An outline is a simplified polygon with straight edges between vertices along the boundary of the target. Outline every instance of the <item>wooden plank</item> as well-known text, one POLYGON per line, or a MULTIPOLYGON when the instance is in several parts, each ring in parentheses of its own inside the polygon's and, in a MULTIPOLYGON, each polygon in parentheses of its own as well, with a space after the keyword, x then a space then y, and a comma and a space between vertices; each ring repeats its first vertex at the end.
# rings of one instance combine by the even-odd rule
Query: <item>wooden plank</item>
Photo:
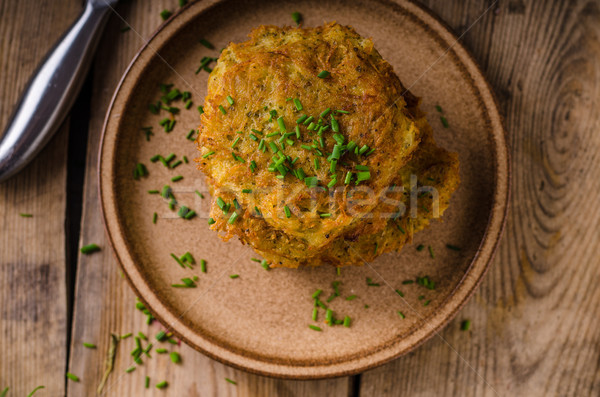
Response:
MULTIPOLYGON (((96 243, 103 247, 102 252, 80 257, 76 285, 72 346, 69 368, 71 372, 81 377, 81 383, 68 382, 68 396, 94 396, 103 372, 105 355, 108 348, 110 333, 122 334, 141 331, 153 337, 159 330, 158 324, 149 327, 145 323, 145 317, 135 309, 135 297, 125 280, 120 277, 119 270, 104 234, 97 193, 97 153, 104 114, 118 80, 142 42, 135 32, 147 38, 161 21, 159 15, 163 8, 173 8, 174 1, 161 0, 150 2, 132 2, 121 5, 116 11, 134 27, 131 31, 120 33, 124 23, 114 15, 110 20, 95 63, 92 109, 88 147, 81 244, 96 243), (83 347, 82 342, 96 343, 99 348, 91 350, 83 347)), ((144 360, 144 364, 133 373, 125 374, 124 370, 133 364, 129 353, 135 345, 132 337, 122 341, 116 358, 115 369, 107 382, 104 396, 117 396, 164 395, 164 391, 155 389, 155 383, 165 380, 169 382, 168 395, 183 396, 217 395, 222 396, 285 396, 302 395, 347 396, 350 378, 310 382, 282 381, 253 375, 230 368, 208 358, 184 345, 173 349, 181 352, 183 362, 178 365, 171 363, 168 357, 153 353, 153 359, 144 360), (143 389, 145 376, 151 376, 151 390, 143 389), (225 377, 235 380, 238 386, 225 382, 225 377)))
MULTIPOLYGON (((501 2, 482 18, 463 39, 483 68, 484 72, 496 91, 512 146, 513 186, 512 207, 504 237, 496 258, 478 293, 447 328, 416 351, 385 366, 365 373, 361 381, 361 396, 488 396, 499 395, 522 396, 600 396, 600 290, 595 286, 600 279, 597 252, 599 244, 598 223, 600 215, 596 202, 600 188, 600 169, 597 164, 600 147, 598 102, 600 97, 600 8, 597 1, 511 1, 501 2), (471 332, 460 331, 460 320, 473 319, 471 332)), ((460 34, 481 15, 490 2, 470 1, 460 2, 432 1, 425 2, 460 34)))
MULTIPOLYGON (((18 175, 0 185, 0 299, 0 391, 10 386, 9 396, 27 396, 37 385, 44 385, 46 395, 64 395, 67 352, 67 318, 65 233, 67 141, 68 133, 67 122, 36 160, 18 175), (31 213, 33 218, 21 218, 18 213, 31 213)), ((73 21, 81 8, 80 0, 72 0, 59 2, 31 0, 23 1, 0 0, 0 13, 2 20, 0 27, 0 130, 3 131, 21 92, 38 64, 54 43, 73 21)))

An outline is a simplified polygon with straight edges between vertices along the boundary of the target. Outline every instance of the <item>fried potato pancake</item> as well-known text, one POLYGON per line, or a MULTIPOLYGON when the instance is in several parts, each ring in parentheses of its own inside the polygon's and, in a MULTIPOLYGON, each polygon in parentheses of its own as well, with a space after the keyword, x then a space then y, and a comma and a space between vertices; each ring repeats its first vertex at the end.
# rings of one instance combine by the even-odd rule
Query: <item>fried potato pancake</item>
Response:
POLYGON ((375 49, 372 41, 361 37, 350 27, 332 23, 311 29, 284 27, 261 26, 252 31, 249 40, 240 44, 232 43, 224 49, 210 77, 197 143, 200 156, 196 161, 206 176, 213 198, 211 210, 212 226, 226 240, 234 236, 249 244, 275 267, 330 264, 336 266, 362 264, 385 252, 400 249, 411 237, 447 208, 450 196, 459 184, 457 156, 436 146, 424 115, 418 108, 418 99, 407 92, 391 67, 375 49), (422 189, 425 181, 432 192, 416 197, 420 209, 413 211, 414 191, 422 189))

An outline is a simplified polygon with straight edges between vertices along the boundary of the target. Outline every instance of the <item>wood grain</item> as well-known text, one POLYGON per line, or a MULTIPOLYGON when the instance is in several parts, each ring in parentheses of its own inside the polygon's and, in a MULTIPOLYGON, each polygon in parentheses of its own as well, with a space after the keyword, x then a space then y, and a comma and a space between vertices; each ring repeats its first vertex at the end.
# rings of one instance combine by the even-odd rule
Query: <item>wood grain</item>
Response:
MULTIPOLYGON (((174 1, 162 1, 144 2, 128 2, 116 10, 132 27, 131 31, 123 33, 119 32, 124 23, 116 14, 111 17, 98 53, 95 69, 91 120, 87 159, 81 244, 96 243, 103 247, 103 251, 93 255, 80 257, 76 284, 73 333, 69 368, 71 372, 81 377, 81 383, 68 383, 68 396, 94 396, 104 368, 104 358, 109 345, 109 333, 121 334, 142 331, 152 337, 161 329, 159 324, 145 325, 145 318, 135 307, 135 296, 121 275, 104 234, 97 193, 97 154, 103 119, 111 97, 121 75, 143 41, 137 33, 146 39, 160 24, 159 12, 165 8, 173 10, 174 1), (99 348, 92 350, 82 347, 83 341, 97 344, 99 348)), ((350 378, 310 382, 276 380, 253 375, 227 367, 202 355, 185 345, 174 347, 168 344, 155 344, 181 353, 182 363, 177 365, 170 362, 169 357, 152 353, 153 359, 144 359, 144 364, 133 373, 127 374, 123 371, 134 363, 129 353, 135 346, 133 338, 122 340, 116 359, 115 369, 108 381, 103 395, 114 396, 168 395, 173 396, 294 396, 298 395, 323 396, 347 396, 350 385, 350 378), (164 379, 170 383, 166 390, 158 390, 153 386, 164 379), (151 390, 144 389, 145 376, 151 376, 151 390), (236 380, 237 387, 225 381, 225 377, 236 380)))
MULTIPOLYGON (((597 110, 600 94, 600 4, 596 1, 501 1, 480 19, 464 37, 464 43, 473 53, 496 92, 512 146, 512 208, 503 241, 492 266, 477 295, 445 330, 416 351, 385 366, 362 375, 360 396, 600 396, 600 290, 595 286, 600 279, 596 250, 599 244, 598 222, 600 215, 596 202, 600 188, 600 170, 598 166, 600 114, 597 110), (460 331, 460 320, 472 318, 471 332, 460 331)), ((438 0, 425 2, 460 35, 485 11, 491 2, 449 2, 438 0)))
MULTIPOLYGON (((44 385, 46 396, 64 395, 67 351, 67 309, 65 236, 66 178, 68 123, 64 123, 57 135, 35 161, 18 175, 0 185, 0 286, 0 349, 2 356, 0 360, 0 391, 10 386, 9 396, 25 396, 39 385, 44 385), (31 213, 33 218, 20 218, 19 213, 31 213)), ((19 1, 1 0, 0 11, 3 19, 0 28, 0 132, 4 129, 23 89, 37 65, 49 49, 76 17, 81 7, 80 1, 71 0, 56 3, 49 1, 19 1)))

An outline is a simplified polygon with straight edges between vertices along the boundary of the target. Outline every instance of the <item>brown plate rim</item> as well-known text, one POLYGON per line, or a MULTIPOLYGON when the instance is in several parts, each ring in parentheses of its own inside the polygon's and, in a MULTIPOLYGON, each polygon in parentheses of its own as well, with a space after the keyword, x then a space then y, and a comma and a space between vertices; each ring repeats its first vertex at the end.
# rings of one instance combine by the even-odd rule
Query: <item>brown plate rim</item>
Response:
MULTIPOLYGON (((143 53, 148 49, 154 51, 149 44, 172 23, 194 6, 200 7, 195 12, 190 13, 183 26, 212 7, 229 0, 194 1, 178 11, 158 28, 138 51, 124 73, 115 90, 104 120, 98 158, 98 187, 103 224, 114 254, 130 285, 159 321, 164 324, 177 323, 188 332, 180 332, 177 326, 172 327, 175 335, 193 348, 222 363, 256 374, 287 379, 319 379, 352 375, 383 364, 413 350, 432 337, 451 320, 470 298, 485 275, 493 258, 504 229, 509 206, 511 173, 508 142, 496 99, 490 86, 473 57, 459 42, 448 26, 428 9, 412 0, 376 0, 382 4, 400 9, 414 18, 445 44, 452 43, 448 51, 462 63, 461 68, 473 80, 472 86, 492 128, 494 151, 495 190, 487 226, 479 248, 462 279, 441 305, 439 310, 424 320, 422 324, 434 323, 425 330, 421 325, 415 332, 411 331, 405 339, 416 339, 406 347, 398 349, 399 342, 378 350, 369 355, 339 363, 315 363, 311 366, 300 366, 262 361, 235 350, 220 346, 189 329, 165 306, 158 300, 152 288, 143 283, 143 278, 133 259, 123 236, 122 227, 114 210, 117 206, 108 197, 114 198, 113 172, 112 163, 103 157, 110 157, 104 149, 107 142, 108 128, 119 95, 125 95, 124 104, 131 93, 123 94, 121 90, 130 73, 143 53), (187 333, 200 337, 203 345, 193 342, 187 333), (377 352, 381 358, 369 360, 377 352), (117 242, 113 236, 120 236, 117 242), (145 288, 138 288, 139 283, 145 288)), ((180 30, 175 28, 173 35, 180 30)))

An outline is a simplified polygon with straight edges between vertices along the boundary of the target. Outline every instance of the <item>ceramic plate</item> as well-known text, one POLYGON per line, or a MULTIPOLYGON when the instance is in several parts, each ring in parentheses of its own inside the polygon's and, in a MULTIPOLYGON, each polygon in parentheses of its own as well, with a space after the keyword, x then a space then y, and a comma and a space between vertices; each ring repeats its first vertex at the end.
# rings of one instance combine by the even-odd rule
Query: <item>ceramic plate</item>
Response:
POLYGON ((509 178, 508 152, 502 124, 491 90, 472 58, 439 20, 417 5, 403 1, 260 1, 202 1, 190 4, 165 23, 133 60, 116 92, 106 118, 100 158, 100 193, 106 228, 117 257, 134 290, 163 324, 192 347, 222 362, 252 372, 285 378, 308 379, 348 375, 379 365, 415 348, 445 325, 465 303, 483 277, 500 238, 507 209, 509 178), (421 98, 439 145, 459 153, 461 184, 443 218, 415 237, 415 241, 398 254, 386 254, 366 266, 342 268, 340 276, 332 267, 265 270, 251 259, 257 254, 234 239, 224 243, 207 226, 209 198, 202 173, 192 163, 198 152, 186 135, 200 123, 196 108, 205 98, 208 73, 194 74, 203 56, 218 56, 218 50, 232 41, 244 41, 251 29, 261 24, 290 25, 293 11, 301 11, 307 28, 332 21, 353 26, 362 36, 373 38, 376 47, 412 92, 421 98), (158 123, 167 114, 153 115, 147 105, 160 99, 159 83, 171 83, 192 93, 193 107, 178 114, 173 131, 165 134, 158 123), (313 292, 320 288, 329 297, 332 281, 340 281, 341 297, 329 303, 336 313, 352 317, 352 327, 323 325, 323 312, 316 323, 312 323, 313 292), (147 194, 148 190, 159 189, 170 183, 180 204, 193 209, 199 215, 189 221, 179 218, 159 195, 147 194), (207 273, 180 268, 170 255, 188 252, 207 261, 207 273), (171 153, 191 160, 172 170, 148 160, 157 153, 166 156, 171 153), (405 286, 402 281, 428 275, 436 284, 435 291, 414 284, 405 286), (170 285, 197 274, 197 289, 175 289, 170 285), (138 161, 147 165, 149 176, 133 181, 133 170, 138 161), (154 135, 148 143, 139 128, 153 125, 154 135), (444 128, 434 106, 441 105, 450 128, 444 128), (419 244, 432 247, 435 259, 427 252, 414 249, 419 244), (203 37, 216 45, 213 51, 198 43, 203 37), (322 333, 309 329, 308 324, 321 325, 322 333), (175 174, 185 177, 179 182, 169 181, 175 174), (381 285, 367 287, 366 277, 381 285), (447 243, 461 248, 459 252, 445 247, 447 243), (194 193, 204 192, 205 200, 194 193), (401 289, 403 298, 393 290, 401 289), (153 213, 159 218, 153 225, 153 213), (344 299, 355 294, 355 300, 344 299))

